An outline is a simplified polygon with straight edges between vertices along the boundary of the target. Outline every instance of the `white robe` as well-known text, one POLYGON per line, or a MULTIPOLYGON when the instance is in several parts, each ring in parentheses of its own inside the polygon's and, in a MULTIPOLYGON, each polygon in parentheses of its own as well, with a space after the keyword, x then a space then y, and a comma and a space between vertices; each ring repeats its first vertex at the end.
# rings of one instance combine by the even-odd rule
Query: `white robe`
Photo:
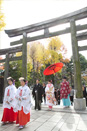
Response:
POLYGON ((29 87, 25 85, 24 87, 20 86, 17 91, 16 94, 16 98, 15 102, 14 109, 15 112, 19 110, 20 112, 23 106, 23 111, 26 115, 27 114, 30 112, 31 104, 31 95, 29 87), (22 95, 20 96, 20 92, 22 89, 22 95), (20 102, 19 97, 21 100, 20 102), (26 98, 26 99, 25 100, 25 98, 26 98))
POLYGON ((5 88, 5 91, 3 103, 3 108, 6 108, 11 109, 12 106, 13 108, 15 100, 15 95, 17 90, 15 86, 12 84, 13 85, 9 85, 9 86, 5 88), (9 91, 9 96, 7 95, 8 93, 8 89, 9 91), (9 103, 9 104, 6 102, 7 100, 9 103))
POLYGON ((47 84, 45 89, 46 97, 46 104, 49 106, 53 106, 54 104, 53 100, 54 96, 54 88, 53 84, 47 84), (46 93, 49 91, 51 93, 46 93))

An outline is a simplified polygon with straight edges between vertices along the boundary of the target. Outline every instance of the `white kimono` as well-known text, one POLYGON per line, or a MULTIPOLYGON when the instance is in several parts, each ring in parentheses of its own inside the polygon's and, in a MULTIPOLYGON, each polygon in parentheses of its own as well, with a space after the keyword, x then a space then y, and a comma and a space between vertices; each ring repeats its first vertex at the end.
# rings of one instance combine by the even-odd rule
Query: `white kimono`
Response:
POLYGON ((54 104, 54 100, 53 102, 54 96, 54 88, 53 84, 47 84, 45 89, 46 97, 46 104, 49 106, 53 106, 54 104), (51 93, 46 93, 49 92, 51 93))
POLYGON ((5 91, 3 103, 3 108, 6 108, 11 109, 12 106, 13 108, 15 100, 15 95, 17 90, 15 86, 12 84, 13 85, 9 85, 9 86, 5 88, 5 91), (6 102, 7 100, 9 103, 9 104, 6 102))
POLYGON ((16 94, 16 98, 15 102, 14 109, 15 112, 19 110, 20 112, 23 106, 23 111, 26 115, 27 114, 30 112, 31 104, 31 95, 29 87, 25 85, 24 87, 20 86, 17 91, 16 94), (20 97, 21 101, 19 99, 20 97))

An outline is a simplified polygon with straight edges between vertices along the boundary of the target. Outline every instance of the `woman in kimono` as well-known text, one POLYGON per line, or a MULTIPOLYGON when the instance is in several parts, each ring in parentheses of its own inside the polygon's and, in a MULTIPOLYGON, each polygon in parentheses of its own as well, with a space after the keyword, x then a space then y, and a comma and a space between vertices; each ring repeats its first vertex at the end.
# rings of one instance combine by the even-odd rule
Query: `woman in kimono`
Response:
POLYGON ((19 128, 22 129, 23 129, 26 124, 30 121, 30 114, 31 100, 30 90, 28 86, 26 84, 26 80, 22 77, 19 79, 20 81, 21 86, 18 88, 16 95, 16 101, 14 109, 17 110, 18 110, 17 121, 16 119, 16 124, 19 124, 19 128))
POLYGON ((64 76, 63 81, 61 84, 60 95, 60 99, 62 99, 63 103, 63 104, 65 107, 69 107, 71 105, 70 100, 70 92, 69 81, 68 83, 66 76, 65 78, 64 76))
POLYGON ((47 85, 46 86, 45 90, 46 96, 46 103, 49 107, 49 110, 52 110, 52 107, 54 103, 53 98, 54 100, 54 87, 52 83, 51 84, 51 80, 49 80, 47 85))
POLYGON ((15 99, 16 89, 16 88, 13 84, 13 78, 12 77, 8 77, 7 79, 9 86, 5 88, 5 92, 4 96, 3 105, 4 110, 3 111, 3 116, 1 121, 3 122, 3 125, 7 123, 5 122, 10 122, 11 123, 15 121, 16 121, 17 115, 18 114, 14 112, 13 107, 15 99))

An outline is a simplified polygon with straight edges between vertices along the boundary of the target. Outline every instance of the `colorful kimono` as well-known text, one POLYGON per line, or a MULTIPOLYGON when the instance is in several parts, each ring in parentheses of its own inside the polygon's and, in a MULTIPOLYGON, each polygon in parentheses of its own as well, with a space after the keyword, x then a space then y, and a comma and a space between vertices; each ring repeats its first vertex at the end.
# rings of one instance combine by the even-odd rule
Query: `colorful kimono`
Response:
POLYGON ((5 88, 5 91, 3 103, 3 108, 4 108, 2 120, 0 121, 5 122, 12 122, 16 121, 17 115, 16 111, 15 113, 13 109, 13 108, 15 100, 16 88, 13 84, 11 85, 9 85, 9 86, 5 88), (8 102, 8 103, 7 104, 7 102, 8 102))
POLYGON ((30 119, 30 115, 31 101, 31 96, 29 87, 25 85, 24 87, 20 86, 17 91, 16 95, 16 99, 14 107, 15 112, 16 111, 18 111, 17 119, 16 124, 22 125, 23 126, 27 124, 28 121, 29 123, 30 119), (20 97, 21 101, 19 99, 20 97))
POLYGON ((54 88, 53 84, 47 84, 46 89, 45 87, 46 99, 46 104, 50 107, 48 108, 52 108, 52 107, 54 104, 54 88), (50 93, 47 93, 48 92, 50 93))
POLYGON ((70 104, 70 93, 69 82, 65 81, 67 82, 62 82, 60 92, 60 99, 62 99, 64 107, 65 106, 70 106, 71 102, 70 104))

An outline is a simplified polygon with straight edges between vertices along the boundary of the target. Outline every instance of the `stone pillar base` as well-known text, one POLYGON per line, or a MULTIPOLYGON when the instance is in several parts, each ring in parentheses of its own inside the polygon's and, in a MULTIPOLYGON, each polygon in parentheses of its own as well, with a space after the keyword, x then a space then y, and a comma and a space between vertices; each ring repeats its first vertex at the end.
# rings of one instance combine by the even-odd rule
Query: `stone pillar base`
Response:
POLYGON ((77 110, 85 110, 86 108, 86 102, 85 98, 74 98, 74 109, 77 110))

